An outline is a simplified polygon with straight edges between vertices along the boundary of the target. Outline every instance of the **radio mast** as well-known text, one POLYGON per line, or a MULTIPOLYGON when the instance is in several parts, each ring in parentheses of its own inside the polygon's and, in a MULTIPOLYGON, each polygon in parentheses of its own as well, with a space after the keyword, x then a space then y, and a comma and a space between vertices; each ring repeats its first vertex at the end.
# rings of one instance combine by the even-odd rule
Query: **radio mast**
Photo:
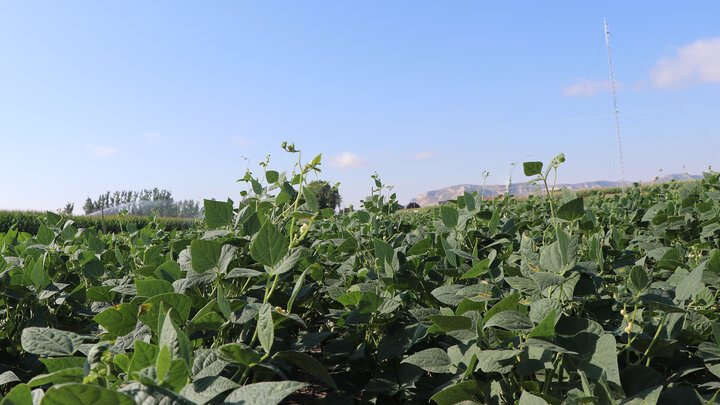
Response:
POLYGON ((611 54, 609 30, 607 22, 604 18, 605 39, 608 57, 608 62, 609 66, 611 87, 613 106, 613 110, 615 121, 615 125, 618 149, 622 189, 624 195, 624 190, 626 182, 625 178, 620 131, 618 115, 619 114, 617 105, 616 92, 616 85, 614 76, 614 72, 611 54))

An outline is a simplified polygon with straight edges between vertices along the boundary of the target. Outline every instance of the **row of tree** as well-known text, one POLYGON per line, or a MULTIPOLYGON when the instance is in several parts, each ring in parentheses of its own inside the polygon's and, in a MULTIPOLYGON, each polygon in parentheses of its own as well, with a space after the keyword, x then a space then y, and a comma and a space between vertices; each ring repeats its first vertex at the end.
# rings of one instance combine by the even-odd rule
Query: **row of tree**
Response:
MULTIPOLYGON (((141 216, 154 215, 166 217, 176 217, 193 218, 199 216, 201 212, 200 204, 192 200, 186 200, 174 201, 171 191, 163 189, 153 188, 155 189, 144 189, 140 191, 133 191, 125 190, 112 192, 108 191, 95 199, 87 198, 83 207, 85 215, 97 214, 103 211, 107 214, 116 214, 126 209, 128 214, 141 216)), ((315 181, 306 185, 318 199, 319 208, 336 208, 340 203, 340 195, 337 187, 332 187, 327 181, 315 181)), ((62 212, 72 213, 74 206, 69 202, 62 212)))
POLYGON ((192 200, 182 200, 176 201, 173 199, 171 191, 155 188, 153 189, 144 189, 140 191, 129 191, 125 190, 121 191, 109 192, 100 195, 94 200, 88 197, 83 207, 85 214, 88 215, 104 210, 111 213, 116 213, 115 211, 127 210, 128 214, 141 216, 156 215, 166 217, 179 217, 190 218, 197 217, 200 213, 200 204, 192 200))

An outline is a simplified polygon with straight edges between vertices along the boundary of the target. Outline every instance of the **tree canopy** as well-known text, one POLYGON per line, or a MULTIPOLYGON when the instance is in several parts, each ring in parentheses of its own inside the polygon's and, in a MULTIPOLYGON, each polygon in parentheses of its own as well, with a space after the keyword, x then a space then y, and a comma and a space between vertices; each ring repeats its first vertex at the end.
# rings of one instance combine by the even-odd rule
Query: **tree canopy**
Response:
POLYGON ((93 200, 88 197, 83 207, 85 214, 88 215, 103 210, 108 214, 117 213, 124 209, 128 211, 128 214, 145 216, 154 214, 165 217, 181 217, 190 218, 198 216, 200 209, 199 203, 192 200, 174 200, 170 191, 162 189, 155 188, 153 189, 144 189, 140 191, 127 191, 127 190, 111 192, 108 191, 104 194, 99 195, 97 199, 93 200))
POLYGON ((320 209, 329 208, 334 208, 338 207, 341 201, 340 195, 337 187, 333 187, 326 181, 313 181, 306 186, 308 187, 318 199, 318 205, 320 209))

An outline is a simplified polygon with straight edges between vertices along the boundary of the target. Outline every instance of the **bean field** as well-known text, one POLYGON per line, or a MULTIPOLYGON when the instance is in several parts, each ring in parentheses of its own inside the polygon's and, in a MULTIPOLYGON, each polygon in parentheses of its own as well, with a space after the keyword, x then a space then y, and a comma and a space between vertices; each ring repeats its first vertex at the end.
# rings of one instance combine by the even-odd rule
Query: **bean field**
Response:
POLYGON ((69 218, 47 212, 35 234, 10 230, 0 234, 0 379, 1 405, 140 404, 474 404, 700 404, 715 401, 720 388, 720 322, 717 317, 720 282, 720 183, 718 173, 706 173, 703 181, 663 184, 648 191, 636 186, 611 196, 583 198, 550 185, 565 157, 561 155, 548 164, 526 162, 522 169, 538 185, 539 195, 521 199, 504 196, 490 200, 468 192, 444 206, 400 216, 397 201, 378 176, 373 176, 374 192, 359 209, 341 213, 319 207, 317 197, 304 185, 320 170, 321 156, 303 164, 300 152, 284 144, 299 160, 293 171, 281 173, 264 166, 259 174, 247 173, 239 182, 248 185, 241 202, 204 200, 205 219, 193 228, 168 231, 158 221, 103 234, 100 228, 80 228, 69 218))

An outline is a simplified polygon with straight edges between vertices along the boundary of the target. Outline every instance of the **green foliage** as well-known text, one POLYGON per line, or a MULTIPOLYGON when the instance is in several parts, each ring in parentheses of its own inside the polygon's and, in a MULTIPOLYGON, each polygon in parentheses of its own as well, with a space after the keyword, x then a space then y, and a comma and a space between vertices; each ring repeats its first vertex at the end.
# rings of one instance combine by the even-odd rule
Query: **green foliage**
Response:
MULTIPOLYGON (((105 219, 106 228, 108 233, 120 233, 128 230, 130 225, 135 229, 141 229, 149 226, 159 226, 166 231, 179 230, 185 230, 190 228, 195 224, 195 220, 179 218, 156 218, 140 216, 106 216, 105 219)), ((12 228, 19 232, 26 232, 32 234, 36 234, 40 228, 43 218, 47 217, 48 213, 44 213, 28 211, 0 211, 0 232, 6 232, 12 228)), ((66 218, 73 220, 68 226, 72 225, 75 229, 84 228, 89 228, 102 229, 102 219, 98 216, 75 216, 66 218)))
MULTIPOLYGON (((408 215, 396 213, 396 198, 375 174, 373 193, 363 203, 363 210, 336 215, 321 212, 319 194, 308 188, 308 176, 319 170, 320 155, 306 164, 294 144, 283 147, 299 159, 292 173, 269 170, 264 161, 261 177, 248 172, 240 181, 248 185, 241 202, 207 202, 205 221, 192 228, 168 231, 158 219, 139 227, 127 221, 114 233, 103 234, 95 228, 78 226, 80 219, 50 213, 28 216, 38 223, 29 233, 15 221, 0 233, 0 380, 4 404, 137 403, 209 404, 280 403, 292 395, 292 401, 312 403, 321 393, 327 403, 481 403, 506 404, 647 403, 710 402, 720 386, 720 226, 720 186, 715 175, 694 183, 659 185, 652 194, 632 187, 620 195, 578 197, 570 193, 544 198, 477 200, 469 193, 444 206, 408 215)), ((526 170, 544 184, 565 157, 559 156, 548 165, 530 164, 526 170)))
POLYGON ((317 206, 319 209, 330 208, 334 209, 339 206, 341 200, 338 188, 332 186, 326 181, 313 181, 308 184, 307 188, 317 198, 317 206))

